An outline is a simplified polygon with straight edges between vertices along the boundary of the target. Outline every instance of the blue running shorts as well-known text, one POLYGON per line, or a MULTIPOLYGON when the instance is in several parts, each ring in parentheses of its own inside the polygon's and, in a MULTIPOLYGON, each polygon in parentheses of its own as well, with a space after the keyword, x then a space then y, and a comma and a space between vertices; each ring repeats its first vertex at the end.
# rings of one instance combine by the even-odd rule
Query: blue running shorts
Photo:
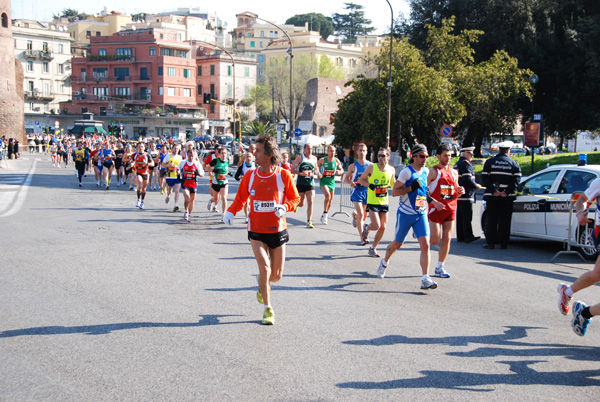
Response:
POLYGON ((411 215, 407 215, 403 214, 398 211, 395 232, 395 241, 403 244, 410 229, 412 228, 417 238, 425 236, 430 237, 430 231, 427 216, 423 214, 411 215))

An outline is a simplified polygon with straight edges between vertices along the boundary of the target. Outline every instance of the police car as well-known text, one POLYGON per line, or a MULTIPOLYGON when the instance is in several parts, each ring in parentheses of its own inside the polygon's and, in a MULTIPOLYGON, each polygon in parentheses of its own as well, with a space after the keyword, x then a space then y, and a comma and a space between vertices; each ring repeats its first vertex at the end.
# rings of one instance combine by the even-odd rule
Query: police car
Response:
MULTIPOLYGON (((522 180, 517 189, 517 195, 513 205, 513 213, 511 223, 511 235, 560 242, 564 242, 568 239, 569 227, 569 213, 574 193, 581 193, 587 189, 592 181, 600 176, 600 165, 579 166, 575 165, 553 165, 522 180)), ((590 223, 587 227, 578 226, 576 215, 572 213, 571 244, 594 246, 590 235, 594 229, 594 223, 590 223)), ((595 259, 596 255, 593 248, 585 247, 579 247, 581 254, 588 259, 595 259)), ((487 217, 485 201, 481 210, 481 227, 485 228, 487 217)), ((596 205, 592 204, 589 215, 592 220, 596 213, 596 205)))

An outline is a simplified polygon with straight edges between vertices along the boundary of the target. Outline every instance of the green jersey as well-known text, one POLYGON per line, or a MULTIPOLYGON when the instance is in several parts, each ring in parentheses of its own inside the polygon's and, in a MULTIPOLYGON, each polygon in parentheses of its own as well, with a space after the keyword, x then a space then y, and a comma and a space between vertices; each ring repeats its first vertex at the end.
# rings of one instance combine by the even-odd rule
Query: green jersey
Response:
POLYGON ((229 166, 229 162, 227 159, 223 161, 219 158, 211 160, 210 165, 213 169, 213 184, 222 185, 228 184, 228 180, 227 175, 229 166))
POLYGON ((321 186, 329 187, 331 189, 335 189, 335 173, 337 169, 337 158, 334 157, 332 161, 328 161, 327 156, 325 156, 323 164, 323 175, 319 182, 321 186))
POLYGON ((313 181, 315 165, 312 158, 310 159, 306 158, 304 154, 302 156, 302 160, 297 169, 298 172, 300 172, 297 179, 297 185, 310 186, 314 186, 314 179, 313 181))

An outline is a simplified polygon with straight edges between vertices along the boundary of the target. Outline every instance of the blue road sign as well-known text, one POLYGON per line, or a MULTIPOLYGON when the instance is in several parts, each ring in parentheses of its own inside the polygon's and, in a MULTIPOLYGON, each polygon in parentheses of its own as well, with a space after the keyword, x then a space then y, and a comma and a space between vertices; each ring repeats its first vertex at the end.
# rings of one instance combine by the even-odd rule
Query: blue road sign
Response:
POLYGON ((452 127, 448 125, 444 125, 441 130, 441 134, 445 137, 450 137, 452 133, 452 127))
POLYGON ((296 128, 294 131, 295 136, 299 137, 300 136, 302 135, 302 130, 300 128, 296 128))

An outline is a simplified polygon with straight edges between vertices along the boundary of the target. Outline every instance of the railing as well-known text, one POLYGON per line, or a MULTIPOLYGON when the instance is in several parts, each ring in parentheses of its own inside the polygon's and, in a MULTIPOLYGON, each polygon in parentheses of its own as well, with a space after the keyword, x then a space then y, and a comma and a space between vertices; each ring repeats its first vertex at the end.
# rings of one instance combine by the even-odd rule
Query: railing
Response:
POLYGON ((149 75, 140 76, 142 75, 130 76, 109 76, 105 75, 99 76, 87 76, 72 76, 71 79, 74 82, 101 82, 105 81, 110 82, 120 82, 143 81, 151 81, 152 77, 149 75))
POLYGON ((24 57, 30 59, 38 59, 36 58, 46 59, 50 60, 54 58, 53 53, 49 51, 30 50, 26 50, 22 53, 24 57))
POLYGON ((135 56, 131 55, 87 55, 87 59, 92 62, 104 62, 121 61, 134 62, 135 60, 135 56))
POLYGON ((34 99, 54 99, 54 94, 50 93, 43 93, 38 90, 35 90, 31 91, 25 91, 24 94, 25 98, 34 99))
POLYGON ((119 101, 132 100, 149 101, 151 100, 151 96, 139 94, 131 95, 109 95, 101 96, 86 94, 73 95, 73 100, 78 100, 78 101, 82 100, 94 102, 95 101, 119 101))

